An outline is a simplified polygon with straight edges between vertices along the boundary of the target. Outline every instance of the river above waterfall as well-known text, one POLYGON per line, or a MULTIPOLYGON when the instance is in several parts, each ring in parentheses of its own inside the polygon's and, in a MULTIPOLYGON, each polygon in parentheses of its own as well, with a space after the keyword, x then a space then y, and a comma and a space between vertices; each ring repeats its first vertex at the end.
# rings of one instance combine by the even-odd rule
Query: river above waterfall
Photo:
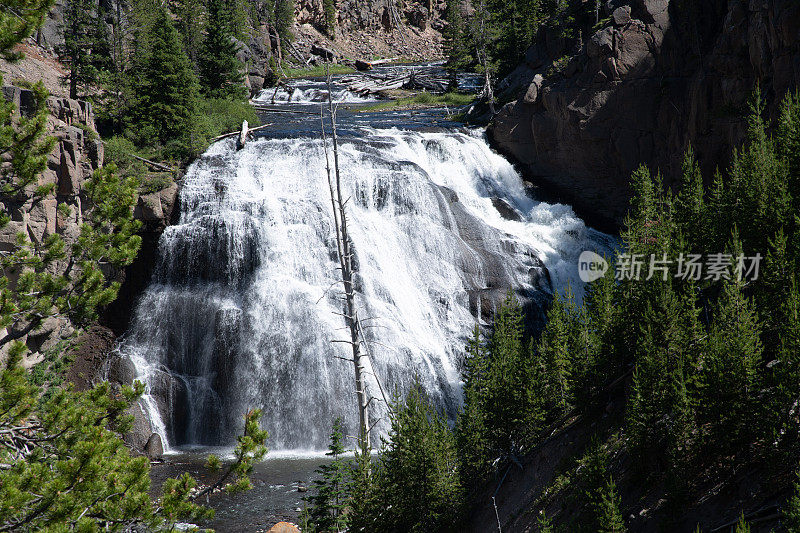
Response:
MULTIPOLYGON (((237 152, 233 138, 216 143, 188 169, 180 194, 180 220, 161 235, 157 265, 119 351, 133 361, 148 391, 143 401, 152 424, 168 447, 233 445, 245 411, 260 406, 273 450, 316 451, 324 449, 333 418, 343 417, 348 434, 355 434, 356 416, 352 365, 346 362, 348 350, 341 307, 324 148, 319 132, 319 104, 302 101, 281 104, 277 111, 262 114, 262 121, 271 124, 237 152)), ((490 149, 481 131, 460 126, 446 109, 365 113, 358 108, 364 103, 348 103, 340 85, 338 114, 342 179, 349 198, 347 206, 357 270, 358 305, 369 326, 366 334, 372 367, 369 372, 372 390, 404 393, 416 380, 435 404, 452 419, 461 403, 459 371, 467 337, 476 324, 486 325, 510 288, 524 305, 529 329, 540 327, 551 292, 572 285, 579 298, 583 288, 577 276, 577 258, 582 250, 608 251, 612 239, 587 227, 568 206, 537 201, 509 162, 490 149)), ((372 405, 377 434, 387 433, 386 404, 379 400, 372 405)), ((319 82, 300 81, 296 89, 312 101, 319 82)))

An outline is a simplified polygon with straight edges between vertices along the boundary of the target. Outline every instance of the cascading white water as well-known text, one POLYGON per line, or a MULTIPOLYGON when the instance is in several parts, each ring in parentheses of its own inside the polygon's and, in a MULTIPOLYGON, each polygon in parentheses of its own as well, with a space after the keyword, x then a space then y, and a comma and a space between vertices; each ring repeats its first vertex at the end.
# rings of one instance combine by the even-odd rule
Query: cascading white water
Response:
MULTIPOLYGON (((352 364, 346 361, 350 346, 332 341, 347 339, 337 287, 338 273, 324 154, 320 139, 257 139, 236 153, 232 141, 219 142, 189 168, 180 197, 180 222, 166 229, 159 244, 159 260, 152 282, 140 300, 131 330, 119 350, 133 360, 148 389, 146 405, 168 444, 226 445, 232 442, 244 411, 262 406, 264 426, 271 432, 270 449, 324 449, 333 418, 343 416, 352 436, 356 419, 352 364)), ((580 295, 576 264, 582 249, 606 249, 610 240, 585 226, 569 207, 530 200, 518 174, 506 160, 492 151, 478 132, 420 132, 372 129, 342 140, 340 157, 357 268, 358 304, 370 327, 367 332, 374 369, 387 391, 404 391, 416 378, 439 407, 454 415, 460 401, 459 366, 466 339, 474 325, 512 287, 538 321, 549 291, 571 282, 580 295)), ((385 416, 385 405, 374 402, 374 417, 385 416)))
MULTIPOLYGON (((262 103, 275 103, 284 104, 288 103, 299 104, 315 104, 327 102, 328 92, 326 82, 322 81, 298 80, 287 86, 263 89, 253 100, 262 103)), ((344 87, 335 86, 331 92, 333 101, 337 103, 365 103, 377 101, 371 97, 364 97, 349 91, 344 87)))

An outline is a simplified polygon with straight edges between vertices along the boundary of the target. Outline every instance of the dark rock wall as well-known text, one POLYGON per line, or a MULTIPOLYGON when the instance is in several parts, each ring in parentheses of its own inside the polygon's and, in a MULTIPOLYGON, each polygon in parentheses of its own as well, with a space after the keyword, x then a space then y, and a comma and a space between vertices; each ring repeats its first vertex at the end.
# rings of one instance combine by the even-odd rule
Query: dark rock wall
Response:
POLYGON ((608 17, 600 29, 583 40, 563 38, 553 30, 541 32, 537 44, 529 48, 524 62, 497 88, 513 101, 502 108, 488 131, 499 149, 517 158, 532 181, 570 203, 593 224, 612 229, 620 223, 627 208, 629 175, 641 163, 660 170, 669 184, 678 177, 684 151, 692 144, 707 175, 729 163, 731 147, 741 145, 746 131, 747 102, 756 83, 760 83, 770 117, 777 117, 782 96, 800 83, 800 1, 787 0, 613 0, 604 3, 601 17, 608 17))

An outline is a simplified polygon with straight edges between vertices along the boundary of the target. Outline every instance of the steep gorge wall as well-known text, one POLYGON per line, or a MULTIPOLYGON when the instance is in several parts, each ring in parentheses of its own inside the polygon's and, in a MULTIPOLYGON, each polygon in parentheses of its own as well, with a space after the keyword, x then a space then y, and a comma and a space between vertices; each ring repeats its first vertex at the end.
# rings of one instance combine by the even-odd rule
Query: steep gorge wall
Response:
POLYGON ((502 109, 488 130, 497 147, 520 161, 530 179, 570 203, 593 223, 610 228, 620 223, 627 208, 629 174, 642 163, 661 171, 668 183, 677 179, 683 154, 691 143, 708 177, 716 167, 725 168, 730 158, 730 147, 742 144, 746 131, 747 102, 757 82, 761 86, 770 118, 776 117, 785 92, 800 85, 800 3, 794 0, 611 0, 603 4, 601 17, 608 17, 602 27, 582 43, 559 36, 554 30, 543 31, 536 44, 528 50, 524 62, 499 88, 514 99, 502 109))
MULTIPOLYGON (((50 235, 59 234, 69 249, 79 235, 90 205, 84 190, 85 183, 103 163, 103 143, 96 134, 92 107, 88 102, 51 96, 47 101, 48 112, 47 134, 58 140, 48 158, 47 167, 40 176, 38 181, 14 196, 0 196, 0 202, 12 220, 0 232, 0 251, 10 251, 16 248, 17 233, 24 233, 34 244, 41 243, 50 235), (40 198, 33 193, 36 186, 54 184, 54 193, 40 198), (68 215, 56 207, 63 203, 71 209, 68 215)), ((105 312, 100 324, 77 336, 73 325, 65 318, 47 318, 40 328, 21 337, 30 351, 23 360, 24 367, 49 364, 47 357, 52 352, 64 358, 62 351, 68 343, 74 364, 66 376, 79 389, 85 389, 98 380, 107 377, 114 383, 131 383, 134 377, 133 370, 114 358, 107 358, 115 347, 116 337, 124 331, 128 314, 140 292, 147 283, 154 259, 158 237, 169 222, 177 200, 178 184, 172 183, 160 191, 144 192, 138 197, 133 215, 142 222, 142 248, 134 264, 123 271, 107 271, 106 275, 123 283, 118 299, 105 312)), ((22 114, 34 113, 35 98, 30 90, 14 86, 3 86, 1 96, 13 102, 22 114)), ((129 443, 135 451, 143 451, 152 432, 139 406, 135 405, 132 410, 137 421, 129 443)), ((69 261, 67 257, 53 265, 53 274, 66 272, 69 261)))

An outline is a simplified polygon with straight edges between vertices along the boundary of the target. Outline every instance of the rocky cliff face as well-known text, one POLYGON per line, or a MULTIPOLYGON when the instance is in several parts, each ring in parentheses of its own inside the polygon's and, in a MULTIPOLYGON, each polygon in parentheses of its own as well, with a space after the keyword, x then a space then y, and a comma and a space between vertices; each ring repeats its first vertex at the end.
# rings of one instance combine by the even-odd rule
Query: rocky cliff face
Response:
POLYGON ((741 144, 746 130, 747 101, 756 83, 760 83, 770 116, 776 117, 785 92, 800 85, 800 4, 794 0, 610 0, 601 7, 602 27, 585 39, 568 39, 552 29, 541 32, 537 43, 528 50, 523 64, 499 86, 501 93, 514 99, 500 111, 489 131, 498 148, 515 157, 526 170, 529 178, 572 204, 593 223, 607 227, 619 225, 627 208, 629 175, 641 162, 662 172, 668 184, 677 178, 684 151, 692 144, 708 176, 717 166, 724 168, 730 157, 730 147, 741 144))
MULTIPOLYGON (((48 159, 47 167, 39 178, 38 185, 55 184, 55 193, 44 198, 34 198, 32 186, 13 197, 0 197, 0 201, 11 218, 11 222, 0 230, 0 251, 10 251, 15 248, 17 233, 23 233, 34 243, 42 243, 49 235, 60 234, 68 246, 78 237, 83 220, 85 200, 81 194, 84 181, 102 164, 103 146, 94 132, 94 121, 91 107, 87 102, 51 97, 46 101, 50 112, 47 133, 58 140, 48 159), (66 216, 57 210, 58 203, 65 203, 70 209, 70 214, 66 216)), ((42 360, 45 352, 73 333, 73 329, 66 321, 52 318, 44 323, 42 328, 23 337, 30 350, 25 362, 28 367, 42 360)), ((34 113, 35 98, 30 90, 8 86, 1 89, 5 98, 14 102, 22 114, 34 113)), ((56 268, 66 268, 67 261, 63 260, 56 268)))
MULTIPOLYGON (((34 198, 33 185, 14 197, 0 196, 0 202, 11 217, 11 222, 0 230, 0 252, 14 249, 17 233, 24 233, 33 243, 40 243, 50 235, 60 234, 69 248, 79 234, 86 215, 87 202, 84 192, 84 184, 103 163, 103 145, 96 133, 91 105, 87 102, 51 96, 47 101, 49 116, 46 133, 58 140, 48 158, 48 164, 36 185, 55 184, 55 193, 42 198, 34 198), (70 215, 66 216, 56 208, 61 202, 70 207, 70 215)), ((106 377, 117 383, 130 383, 135 375, 124 364, 108 357, 115 345, 115 332, 100 326, 93 327, 76 339, 74 327, 65 319, 50 318, 37 330, 22 337, 30 351, 22 364, 29 368, 44 361, 47 352, 58 347, 64 341, 72 340, 75 361, 68 377, 79 389, 88 388, 93 382, 106 377)), ((124 283, 118 301, 105 314, 123 322, 141 287, 146 285, 159 234, 169 222, 177 199, 178 186, 174 183, 162 190, 140 195, 133 213, 143 224, 143 245, 136 262, 123 272, 109 272, 111 276, 124 283)), ((35 100, 30 90, 12 86, 2 87, 2 95, 14 103, 23 115, 32 113, 35 100)), ((136 451, 143 451, 152 432, 138 405, 133 407, 138 431, 131 434, 131 446, 136 451)), ((66 270, 68 258, 53 267, 66 270)), ((117 323, 107 320, 112 327, 117 323)))

